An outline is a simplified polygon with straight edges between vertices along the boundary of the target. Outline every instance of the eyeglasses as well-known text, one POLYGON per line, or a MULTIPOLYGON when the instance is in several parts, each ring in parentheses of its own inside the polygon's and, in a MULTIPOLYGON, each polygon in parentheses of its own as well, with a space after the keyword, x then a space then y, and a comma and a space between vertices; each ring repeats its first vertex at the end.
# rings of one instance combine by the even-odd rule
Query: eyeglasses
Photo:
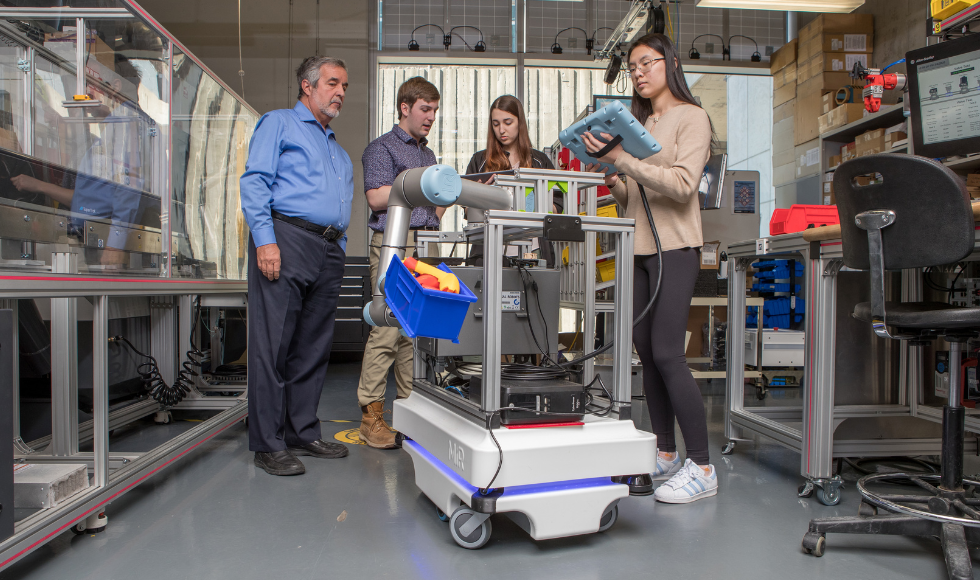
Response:
POLYGON ((656 62, 665 60, 665 57, 659 57, 646 60, 640 63, 639 62, 639 66, 629 66, 628 70, 630 75, 634 76, 638 73, 645 73, 650 71, 652 67, 656 62))

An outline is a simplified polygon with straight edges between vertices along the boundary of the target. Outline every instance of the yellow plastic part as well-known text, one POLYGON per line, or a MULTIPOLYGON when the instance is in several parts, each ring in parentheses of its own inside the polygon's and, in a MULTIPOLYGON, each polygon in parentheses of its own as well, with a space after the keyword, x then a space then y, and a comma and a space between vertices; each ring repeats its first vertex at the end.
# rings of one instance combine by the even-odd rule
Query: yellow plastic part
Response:
POLYGON ((86 94, 87 95, 74 95, 73 98, 74 101, 89 101, 93 99, 90 96, 86 94))
POLYGON ((954 15, 963 10, 977 4, 980 0, 931 0, 931 14, 934 19, 943 20, 954 15))
POLYGON ((608 259, 597 263, 597 270, 599 278, 601 282, 607 282, 613 280, 615 276, 616 259, 608 259))
POLYGON ((417 262, 414 269, 415 272, 421 275, 431 275, 439 281, 439 290, 459 294, 459 280, 454 274, 445 272, 422 262, 417 262))

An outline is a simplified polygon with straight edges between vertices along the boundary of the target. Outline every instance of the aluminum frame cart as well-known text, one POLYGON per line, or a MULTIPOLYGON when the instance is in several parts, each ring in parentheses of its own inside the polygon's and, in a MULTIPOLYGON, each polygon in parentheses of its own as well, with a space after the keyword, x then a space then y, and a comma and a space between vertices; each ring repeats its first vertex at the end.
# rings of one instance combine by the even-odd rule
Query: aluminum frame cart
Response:
MULTIPOLYGON (((656 436, 636 429, 630 418, 632 270, 626 260, 617 262, 616 275, 614 336, 611 413, 605 417, 586 415, 581 425, 510 428, 500 425, 501 309, 488 307, 482 318, 484 335, 481 401, 474 402, 442 389, 427 378, 416 378, 412 395, 393 404, 393 427, 406 436, 403 446, 413 460, 418 488, 435 504, 439 518, 449 522, 453 539, 462 547, 473 549, 486 545, 492 530, 490 516, 504 513, 537 540, 600 532, 612 527, 618 516, 618 503, 629 494, 628 485, 611 482, 612 476, 652 472, 655 466, 656 436)), ((485 227, 466 232, 470 240, 484 243, 483 281, 486 304, 493 304, 502 291, 503 244, 540 236, 546 220, 556 217, 551 214, 490 210, 485 213, 485 227)), ((581 229, 588 233, 606 232, 615 235, 619 254, 632 255, 634 220, 580 216, 581 229)), ((586 369, 583 383, 592 381, 591 368, 586 369)), ((425 368, 416 354, 416 368, 425 368)), ((594 236, 585 236, 594 245, 594 236)))
MULTIPOLYGON (((826 505, 835 505, 840 501, 843 482, 833 469, 834 458, 850 457, 935 455, 941 451, 939 435, 897 437, 896 426, 919 430, 915 417, 935 422, 941 420, 933 409, 917 404, 921 370, 920 356, 903 341, 899 348, 898 371, 881 377, 895 391, 892 404, 835 404, 835 383, 838 378, 838 367, 848 361, 838 350, 838 342, 845 340, 874 341, 871 332, 857 337, 838 337, 838 310, 842 289, 839 285, 842 263, 840 239, 810 242, 804 239, 802 232, 731 244, 729 248, 729 336, 738 337, 745 332, 746 275, 749 264, 760 258, 801 256, 805 265, 804 283, 807 305, 805 320, 805 351, 801 406, 745 407, 744 353, 739 340, 728 340, 725 433, 728 443, 721 453, 730 454, 746 432, 763 435, 790 449, 801 452, 800 472, 806 481, 798 492, 803 497, 815 492, 818 500, 826 505), (835 431, 848 419, 859 419, 866 424, 865 436, 858 438, 835 438, 835 431)), ((903 300, 919 300, 915 286, 916 273, 906 271, 902 276, 903 300)), ((850 389, 857 392, 873 390, 873 385, 856 384, 850 389)), ((967 420, 967 429, 977 431, 980 423, 967 420)), ((976 440, 966 440, 967 449, 976 449, 976 440)))

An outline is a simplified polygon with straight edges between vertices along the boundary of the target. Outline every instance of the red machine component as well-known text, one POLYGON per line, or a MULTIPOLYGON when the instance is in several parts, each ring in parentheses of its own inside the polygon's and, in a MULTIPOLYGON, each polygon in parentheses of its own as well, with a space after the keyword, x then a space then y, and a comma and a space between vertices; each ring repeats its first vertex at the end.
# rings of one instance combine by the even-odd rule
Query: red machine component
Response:
POLYGON ((852 78, 862 80, 866 83, 862 93, 865 108, 868 112, 875 113, 879 111, 885 90, 904 90, 907 82, 906 75, 899 73, 883 73, 881 69, 866 69, 857 61, 851 73, 852 78))

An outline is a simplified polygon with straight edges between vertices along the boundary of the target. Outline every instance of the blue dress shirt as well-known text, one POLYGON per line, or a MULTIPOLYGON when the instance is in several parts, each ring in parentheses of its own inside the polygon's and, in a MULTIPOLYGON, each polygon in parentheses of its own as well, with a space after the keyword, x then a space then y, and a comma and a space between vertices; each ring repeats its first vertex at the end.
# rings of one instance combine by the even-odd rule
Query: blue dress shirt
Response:
MULTIPOLYGON (((350 157, 338 143, 332 129, 324 129, 303 102, 297 102, 293 109, 274 110, 262 116, 256 126, 250 145, 246 169, 240 180, 242 208, 256 247, 276 243, 271 214, 271 210, 324 226, 332 226, 344 232, 349 225, 353 195, 353 166, 350 157)), ((340 246, 346 250, 346 235, 340 241, 340 246)))

